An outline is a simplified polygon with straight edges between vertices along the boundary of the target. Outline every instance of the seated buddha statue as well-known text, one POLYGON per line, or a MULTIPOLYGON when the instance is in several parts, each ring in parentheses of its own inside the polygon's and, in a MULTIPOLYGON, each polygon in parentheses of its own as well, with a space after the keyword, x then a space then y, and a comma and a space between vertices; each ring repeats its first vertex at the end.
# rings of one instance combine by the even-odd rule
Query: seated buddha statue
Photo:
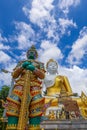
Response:
POLYGON ((58 75, 58 65, 56 61, 52 59, 50 59, 47 63, 46 65, 47 73, 46 73, 43 85, 43 93, 47 93, 45 95, 45 103, 51 102, 49 101, 52 100, 51 105, 52 106, 58 106, 58 97, 60 96, 61 90, 65 90, 63 91, 65 92, 67 96, 72 94, 72 90, 70 86, 69 82, 66 76, 64 76, 58 75))
POLYGON ((45 76, 44 83, 44 85, 43 90, 47 91, 47 94, 45 95, 51 96, 56 94, 60 94, 60 92, 61 88, 65 88, 65 92, 66 90, 67 94, 71 94, 72 92, 72 90, 68 80, 66 76, 64 76, 58 75, 58 65, 56 61, 52 59, 51 59, 47 62, 46 66, 47 72, 45 76))
POLYGON ((81 112, 81 115, 85 118, 87 118, 87 97, 83 92, 81 96, 82 97, 75 97, 73 92, 72 91, 68 78, 65 76, 59 75, 58 72, 58 66, 57 62, 53 59, 51 59, 47 62, 46 67, 46 71, 47 69, 45 76, 43 84, 43 96, 45 96, 45 104, 49 104, 50 101, 50 105, 47 106, 50 107, 56 107, 55 109, 60 107, 59 102, 59 98, 61 95, 65 97, 70 97, 71 100, 73 100, 77 101, 77 103, 81 112))

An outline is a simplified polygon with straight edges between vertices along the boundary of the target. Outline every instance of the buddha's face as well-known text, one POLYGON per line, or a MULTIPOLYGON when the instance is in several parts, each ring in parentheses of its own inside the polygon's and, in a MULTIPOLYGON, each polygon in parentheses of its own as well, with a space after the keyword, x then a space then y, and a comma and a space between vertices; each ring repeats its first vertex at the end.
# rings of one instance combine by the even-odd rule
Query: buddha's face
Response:
POLYGON ((47 67, 47 71, 50 73, 57 73, 57 71, 58 67, 56 62, 49 62, 48 66, 47 67))

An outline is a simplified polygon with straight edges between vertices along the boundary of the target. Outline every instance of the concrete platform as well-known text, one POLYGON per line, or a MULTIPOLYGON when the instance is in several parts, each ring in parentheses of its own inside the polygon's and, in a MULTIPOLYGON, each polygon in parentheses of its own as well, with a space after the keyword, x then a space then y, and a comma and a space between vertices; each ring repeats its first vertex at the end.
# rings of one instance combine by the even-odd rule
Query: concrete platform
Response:
POLYGON ((87 130, 87 120, 81 119, 77 120, 62 120, 48 121, 49 120, 41 122, 41 126, 42 130, 87 130))

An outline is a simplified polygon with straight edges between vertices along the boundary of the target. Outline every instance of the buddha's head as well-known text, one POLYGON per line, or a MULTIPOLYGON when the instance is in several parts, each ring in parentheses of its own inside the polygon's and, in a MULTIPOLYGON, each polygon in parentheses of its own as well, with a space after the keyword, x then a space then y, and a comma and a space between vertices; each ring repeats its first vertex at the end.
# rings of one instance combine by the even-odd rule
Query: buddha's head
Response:
POLYGON ((33 44, 31 47, 27 52, 27 58, 30 59, 36 59, 38 56, 38 54, 36 49, 33 44))
POLYGON ((58 66, 57 62, 53 59, 51 59, 47 62, 46 66, 47 72, 51 74, 56 74, 57 72, 58 66))

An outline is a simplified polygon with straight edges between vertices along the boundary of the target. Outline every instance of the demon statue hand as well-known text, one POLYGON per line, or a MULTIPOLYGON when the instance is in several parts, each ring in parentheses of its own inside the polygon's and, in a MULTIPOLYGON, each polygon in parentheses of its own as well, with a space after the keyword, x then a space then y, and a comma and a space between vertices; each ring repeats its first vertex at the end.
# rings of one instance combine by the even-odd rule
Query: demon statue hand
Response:
POLYGON ((27 55, 27 60, 23 61, 20 61, 15 68, 12 74, 12 75, 15 80, 14 88, 13 89, 10 97, 7 97, 7 111, 6 115, 8 116, 8 121, 7 128, 5 129, 10 130, 14 130, 12 129, 19 130, 19 129, 21 130, 26 128, 26 124, 27 124, 29 118, 29 125, 28 129, 31 130, 40 130, 40 122, 42 114, 42 108, 44 103, 44 99, 41 95, 41 87, 42 81, 41 81, 44 77, 44 64, 35 60, 36 59, 38 55, 36 50, 34 46, 33 46, 28 50, 27 55))

